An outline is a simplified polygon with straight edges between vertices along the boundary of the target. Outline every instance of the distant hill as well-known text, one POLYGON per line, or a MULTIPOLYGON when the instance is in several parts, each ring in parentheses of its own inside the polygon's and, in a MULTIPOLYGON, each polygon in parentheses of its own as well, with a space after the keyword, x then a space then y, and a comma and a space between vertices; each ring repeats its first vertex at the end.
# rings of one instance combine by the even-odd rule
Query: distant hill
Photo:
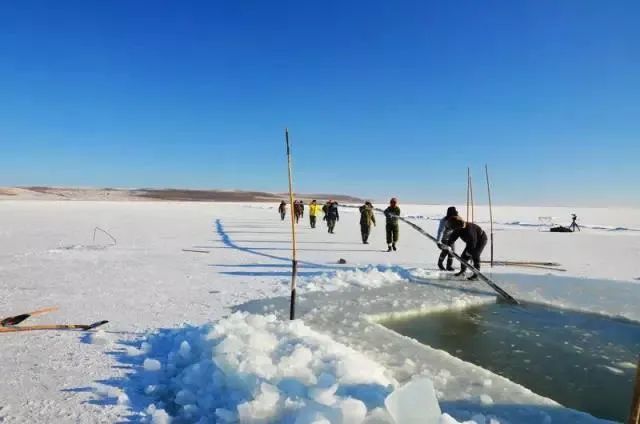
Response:
MULTIPOLYGON (((29 187, 16 187, 0 188, 0 199, 23 200, 80 200, 145 201, 161 200, 169 201, 241 202, 277 202, 288 199, 288 193, 274 193, 254 191, 230 190, 217 190, 165 189, 150 189, 146 188, 134 189, 106 188, 70 188, 35 186, 29 187)), ((316 199, 320 201, 331 199, 345 203, 359 203, 364 200, 352 196, 336 194, 296 194, 297 199, 307 200, 316 199)))

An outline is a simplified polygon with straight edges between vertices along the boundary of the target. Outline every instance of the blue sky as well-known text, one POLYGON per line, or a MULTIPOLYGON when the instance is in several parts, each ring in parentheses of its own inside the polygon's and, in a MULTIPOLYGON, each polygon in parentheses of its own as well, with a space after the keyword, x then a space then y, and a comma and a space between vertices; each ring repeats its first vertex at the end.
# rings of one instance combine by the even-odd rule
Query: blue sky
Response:
POLYGON ((405 201, 464 202, 467 165, 472 168, 479 202, 484 201, 483 166, 488 162, 493 179, 496 204, 638 205, 640 139, 640 2, 632 0, 414 1, 142 1, 25 1, 0 3, 0 186, 25 185, 228 188, 286 191, 284 128, 289 126, 293 145, 296 190, 307 192, 341 192, 381 199, 394 195, 405 201))

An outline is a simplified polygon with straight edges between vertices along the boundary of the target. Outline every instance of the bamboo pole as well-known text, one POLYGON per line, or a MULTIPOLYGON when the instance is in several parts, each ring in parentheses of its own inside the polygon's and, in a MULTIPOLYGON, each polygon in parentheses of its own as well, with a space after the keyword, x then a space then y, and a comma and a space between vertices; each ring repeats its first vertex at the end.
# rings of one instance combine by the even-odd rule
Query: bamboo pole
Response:
POLYGON ((633 393, 632 398, 630 414, 628 419, 627 424, 640 424, 640 358, 639 356, 636 372, 635 384, 633 393))
POLYGON ((470 211, 470 169, 468 166, 467 173, 467 190, 466 197, 467 195, 466 202, 466 219, 467 223, 469 221, 470 211))
POLYGON ((286 147, 288 170, 288 182, 290 206, 291 225, 292 235, 292 270, 291 289, 290 312, 290 320, 295 320, 295 309, 296 287, 297 266, 296 245, 296 236, 294 210, 294 199, 292 179, 291 148, 290 150, 288 127, 285 130, 286 147))
POLYGON ((494 236, 493 225, 492 204, 491 191, 489 175, 488 171, 488 167, 485 163, 485 170, 487 186, 489 207, 490 223, 490 266, 493 267, 494 263, 494 236))
POLYGON ((473 224, 474 220, 474 200, 473 195, 472 178, 470 172, 470 171, 468 168, 469 174, 469 190, 470 196, 471 216, 471 221, 473 224))

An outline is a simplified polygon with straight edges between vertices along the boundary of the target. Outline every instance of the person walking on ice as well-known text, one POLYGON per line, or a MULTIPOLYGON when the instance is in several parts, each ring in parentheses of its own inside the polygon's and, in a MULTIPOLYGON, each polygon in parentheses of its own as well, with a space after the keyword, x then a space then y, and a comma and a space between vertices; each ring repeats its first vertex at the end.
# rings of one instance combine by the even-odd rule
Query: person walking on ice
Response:
POLYGON ((324 215, 322 219, 326 221, 326 216, 329 204, 330 204, 331 200, 327 200, 323 206, 322 207, 322 211, 324 215))
POLYGON ((317 203, 316 200, 312 200, 310 204, 309 205, 309 214, 310 224, 311 228, 316 228, 316 222, 317 216, 321 208, 317 203))
POLYGON ((281 202, 278 208, 278 211, 282 220, 283 222, 286 216, 286 205, 285 201, 281 201, 281 202))
POLYGON ((302 215, 301 201, 294 201, 293 207, 293 211, 295 218, 296 225, 298 222, 302 215))
MULTIPOLYGON (((471 261, 474 267, 479 271, 481 266, 481 255, 487 243, 487 235, 481 227, 474 223, 466 222, 457 215, 449 219, 453 231, 448 239, 451 246, 459 238, 463 240, 466 244, 465 248, 460 257, 466 262, 471 261)), ((459 272, 454 275, 461 276, 465 274, 467 267, 461 262, 461 268, 459 272)), ((450 250, 452 248, 440 242, 439 247, 450 250)), ((479 278, 475 273, 467 280, 475 280, 479 278)))
POLYGON ((397 205, 397 199, 393 197, 390 201, 390 205, 384 210, 384 214, 386 218, 386 240, 388 248, 388 252, 397 250, 396 244, 398 240, 399 236, 399 225, 398 218, 401 212, 399 207, 397 205))
POLYGON ((450 243, 450 237, 453 231, 450 222, 451 218, 458 216, 458 212, 454 206, 452 206, 447 209, 446 216, 440 220, 436 238, 438 242, 445 246, 449 246, 451 249, 442 249, 442 250, 438 259, 438 268, 441 270, 453 271, 455 270, 452 265, 453 261, 453 257, 452 252, 456 252, 453 243, 450 243), (445 259, 447 260, 446 269, 443 263, 445 259))
POLYGON ((368 240, 370 233, 371 225, 375 226, 376 224, 373 207, 372 203, 368 201, 362 206, 360 206, 359 210, 361 215, 360 218, 360 224, 362 240, 363 244, 368 244, 368 240))
POLYGON ((338 203, 334 201, 330 200, 326 206, 327 206, 325 218, 327 222, 328 230, 329 233, 333 234, 336 223, 339 220, 338 203))

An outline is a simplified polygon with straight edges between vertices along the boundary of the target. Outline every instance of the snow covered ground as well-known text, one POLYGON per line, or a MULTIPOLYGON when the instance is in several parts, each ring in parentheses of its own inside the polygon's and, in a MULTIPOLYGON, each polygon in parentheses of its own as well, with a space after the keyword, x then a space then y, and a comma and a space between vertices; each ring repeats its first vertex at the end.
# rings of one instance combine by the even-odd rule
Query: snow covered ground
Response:
MULTIPOLYGON (((1 334, 0 422, 103 422, 164 420, 169 414, 186 423, 215 414, 219 422, 357 422, 388 422, 382 400, 391 390, 418 374, 432 378, 442 410, 459 420, 514 422, 596 422, 590 417, 564 408, 494 374, 384 329, 371 318, 465 306, 495 299, 482 283, 469 284, 440 279, 434 268, 438 251, 427 239, 403 225, 398 253, 385 253, 382 217, 367 246, 360 243, 357 211, 344 209, 334 235, 328 234, 322 225, 312 231, 305 221, 299 224, 299 321, 292 325, 277 318, 286 316, 290 265, 289 221, 279 221, 274 205, 209 203, 1 201, 0 206, 0 313, 7 316, 48 306, 60 306, 60 311, 27 321, 35 323, 112 321, 97 333, 55 332, 1 334), (94 232, 96 226, 110 233, 117 243, 100 231, 94 232)), ((640 209, 494 207, 496 260, 557 261, 565 271, 495 266, 489 273, 514 297, 639 320, 640 278, 640 209), (566 226, 572 213, 577 213, 583 232, 566 234, 540 232, 538 216, 551 216, 566 226)), ((432 234, 446 206, 401 205, 404 213, 432 234)), ((476 207, 476 222, 488 221, 486 208, 476 207)), ((633 372, 633 368, 616 367, 623 372, 633 372)))

